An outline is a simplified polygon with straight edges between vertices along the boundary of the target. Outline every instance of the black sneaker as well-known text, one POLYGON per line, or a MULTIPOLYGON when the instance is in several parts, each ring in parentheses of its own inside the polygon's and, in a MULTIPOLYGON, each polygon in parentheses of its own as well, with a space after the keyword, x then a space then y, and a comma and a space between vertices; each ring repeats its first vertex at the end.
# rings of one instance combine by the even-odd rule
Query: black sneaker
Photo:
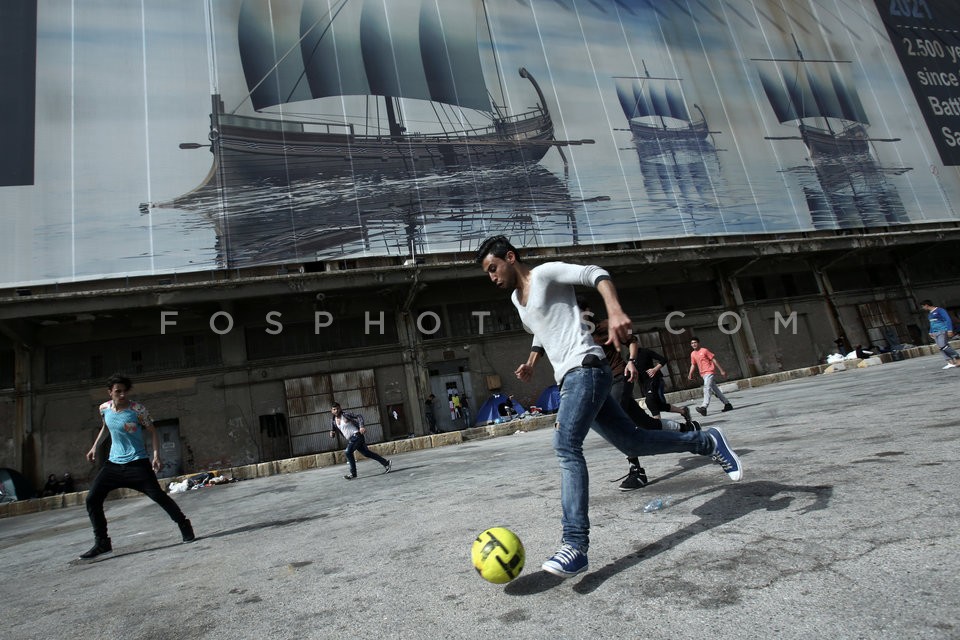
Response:
POLYGON ((384 473, 390 473, 392 469, 392 461, 388 461, 386 465, 384 465, 384 473))
POLYGON ((182 535, 183 542, 187 543, 191 542, 195 540, 195 535, 189 518, 181 523, 178 523, 179 528, 182 535))
POLYGON ((618 488, 622 491, 630 491, 642 488, 648 484, 648 480, 643 468, 635 465, 631 465, 628 474, 622 478, 623 481, 618 488))
POLYGON ((356 478, 356 476, 354 475, 347 474, 343 476, 345 478, 343 479, 351 480, 356 478))
POLYGON ((97 538, 94 546, 89 550, 78 557, 82 559, 90 559, 106 553, 112 552, 112 547, 110 537, 106 538, 97 538))
POLYGON ((689 407, 685 406, 681 408, 680 413, 686 423, 689 425, 691 421, 691 416, 689 407))
POLYGON ((682 426, 681 430, 682 432, 701 431, 701 427, 700 423, 696 421, 690 420, 682 426))
POLYGON ((697 409, 696 410, 700 415, 705 416, 707 415, 707 410, 705 407, 699 406, 695 408, 697 409))
POLYGON ((725 412, 733 410, 734 408, 731 403, 726 403, 723 408, 721 412, 725 412))

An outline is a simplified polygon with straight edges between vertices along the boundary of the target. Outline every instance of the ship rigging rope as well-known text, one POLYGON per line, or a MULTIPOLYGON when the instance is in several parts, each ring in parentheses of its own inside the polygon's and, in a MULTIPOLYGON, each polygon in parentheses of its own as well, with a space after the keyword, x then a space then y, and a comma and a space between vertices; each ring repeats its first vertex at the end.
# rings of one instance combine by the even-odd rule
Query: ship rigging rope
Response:
MULTIPOLYGON (((230 113, 234 114, 270 76, 289 55, 298 48, 303 40, 326 18, 331 15, 329 10, 326 14, 320 16, 283 55, 276 62, 267 72, 262 79, 255 84, 238 104, 230 113)), ((346 5, 349 0, 340 0, 340 5, 329 19, 326 27, 319 37, 315 46, 309 57, 312 58, 323 38, 332 26, 333 22, 346 5)), ((304 70, 300 75, 284 102, 288 101, 305 76, 307 64, 308 60, 304 60, 304 70)))

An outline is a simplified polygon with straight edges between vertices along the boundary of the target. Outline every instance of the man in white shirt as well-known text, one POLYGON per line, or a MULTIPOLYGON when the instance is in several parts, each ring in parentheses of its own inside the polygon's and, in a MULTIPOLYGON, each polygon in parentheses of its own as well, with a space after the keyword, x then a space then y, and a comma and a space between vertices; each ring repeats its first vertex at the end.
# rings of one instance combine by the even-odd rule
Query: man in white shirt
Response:
POLYGON ((718 429, 684 432, 639 429, 610 394, 612 375, 602 349, 583 325, 574 287, 578 285, 596 288, 604 300, 608 325, 608 342, 620 347, 631 333, 631 320, 623 311, 608 272, 597 266, 582 266, 559 262, 547 262, 532 268, 521 260, 518 252, 503 235, 484 240, 476 255, 476 260, 495 285, 508 291, 524 325, 534 336, 529 358, 514 373, 521 381, 530 381, 537 361, 543 353, 550 359, 560 391, 560 402, 554 434, 554 447, 561 467, 562 547, 541 566, 544 570, 561 577, 574 576, 586 570, 589 541, 588 496, 588 471, 581 446, 590 427, 627 456, 639 456, 685 452, 712 456, 734 482, 741 479, 742 471, 739 459, 718 429))

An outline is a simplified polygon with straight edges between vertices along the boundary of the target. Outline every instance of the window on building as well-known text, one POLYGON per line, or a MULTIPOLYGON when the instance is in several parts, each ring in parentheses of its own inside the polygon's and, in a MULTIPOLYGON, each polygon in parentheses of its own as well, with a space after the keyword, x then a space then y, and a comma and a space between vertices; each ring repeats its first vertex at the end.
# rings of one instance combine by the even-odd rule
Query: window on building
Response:
POLYGON ((867 333, 870 344, 875 344, 879 346, 892 349, 900 347, 903 343, 910 343, 912 339, 906 325, 900 321, 894 305, 891 301, 877 301, 857 305, 860 316, 867 333))
POLYGON ((15 351, 12 349, 0 349, 0 389, 5 389, 14 388, 15 384, 15 351))
POLYGON ((894 265, 890 264, 879 264, 875 265, 847 267, 829 270, 827 274, 834 291, 864 290, 862 289, 896 287, 901 286, 901 281, 894 265))
MULTIPOLYGON (((422 326, 421 334, 423 339, 431 339, 444 338, 451 335, 449 326, 444 316, 444 308, 440 305, 417 309, 413 318, 415 326, 419 331, 422 326)), ((454 332, 452 335, 458 335, 454 332)))
POLYGON ((253 326, 245 328, 245 337, 248 360, 258 360, 378 346, 394 345, 399 343, 395 314, 388 312, 383 312, 382 323, 379 312, 370 312, 369 320, 366 316, 336 318, 330 326, 317 328, 313 322, 284 323, 281 333, 266 333, 267 329, 276 330, 275 326, 253 326))
POLYGON ((738 278, 738 284, 744 301, 755 301, 813 295, 819 292, 814 274, 807 272, 788 272, 749 276, 738 278))
POLYGON ((166 371, 221 365, 219 336, 212 334, 146 336, 49 347, 45 350, 46 383, 58 383, 100 379, 117 372, 132 374, 158 373, 166 371))
POLYGON ((512 303, 508 300, 500 300, 453 304, 447 305, 447 313, 450 336, 472 336, 481 335, 481 326, 483 335, 508 331, 522 330, 522 324, 512 303))

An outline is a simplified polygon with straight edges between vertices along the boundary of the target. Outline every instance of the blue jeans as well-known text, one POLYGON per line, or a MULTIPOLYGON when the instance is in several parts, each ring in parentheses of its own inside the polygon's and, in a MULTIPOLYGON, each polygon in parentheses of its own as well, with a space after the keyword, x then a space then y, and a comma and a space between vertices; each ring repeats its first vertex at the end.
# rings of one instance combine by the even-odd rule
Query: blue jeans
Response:
POLYGON ((942 353, 945 359, 949 362, 955 359, 960 358, 960 354, 950 346, 948 341, 949 339, 946 332, 939 332, 934 335, 935 341, 942 353))
POLYGON ((612 380, 609 365, 596 368, 575 368, 564 376, 560 390, 560 404, 554 433, 553 444, 561 468, 562 541, 586 553, 589 545, 589 522, 588 511, 589 489, 588 472, 583 452, 583 442, 590 428, 628 457, 635 457, 671 453, 692 453, 709 456, 714 450, 714 441, 704 432, 685 432, 639 429, 623 410, 618 401, 610 395, 612 380))
POLYGON ((349 465, 351 475, 355 477, 357 475, 356 462, 354 452, 357 451, 368 458, 376 461, 385 467, 389 464, 386 459, 371 451, 367 448, 364 434, 356 433, 349 439, 348 444, 345 450, 345 454, 349 465))

